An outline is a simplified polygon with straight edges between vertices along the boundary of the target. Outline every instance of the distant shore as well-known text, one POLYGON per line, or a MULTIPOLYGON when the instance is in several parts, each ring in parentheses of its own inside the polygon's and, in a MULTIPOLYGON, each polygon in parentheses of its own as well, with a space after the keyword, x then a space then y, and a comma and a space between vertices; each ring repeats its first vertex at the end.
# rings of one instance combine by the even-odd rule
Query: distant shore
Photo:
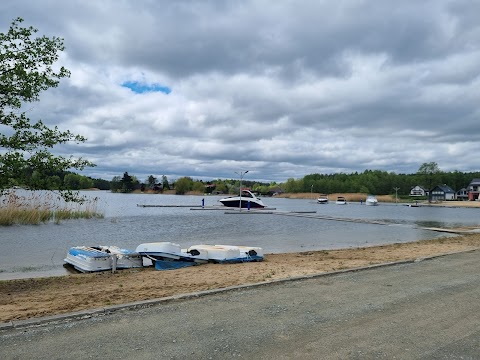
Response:
MULTIPOLYGON (((410 204, 415 203, 421 206, 434 206, 453 207, 457 207, 480 208, 480 201, 455 201, 451 200, 440 202, 434 202, 430 203, 426 200, 417 200, 413 197, 406 200, 398 198, 396 199, 394 195, 377 195, 377 200, 381 203, 387 203, 410 204)), ((341 196, 346 198, 347 202, 358 202, 365 201, 368 194, 364 193, 334 193, 327 195, 328 199, 333 202, 336 198, 341 196)), ((279 198, 302 199, 310 199, 316 201, 321 194, 312 192, 314 193, 281 193, 274 196, 279 198)), ((192 192, 187 193, 186 195, 206 196, 200 192, 192 192)), ((162 193, 164 194, 175 195, 175 190, 169 190, 162 193)), ((231 196, 224 193, 224 196, 231 196)), ((149 194, 154 192, 145 192, 149 194)), ((139 193, 141 191, 135 191, 139 193)))

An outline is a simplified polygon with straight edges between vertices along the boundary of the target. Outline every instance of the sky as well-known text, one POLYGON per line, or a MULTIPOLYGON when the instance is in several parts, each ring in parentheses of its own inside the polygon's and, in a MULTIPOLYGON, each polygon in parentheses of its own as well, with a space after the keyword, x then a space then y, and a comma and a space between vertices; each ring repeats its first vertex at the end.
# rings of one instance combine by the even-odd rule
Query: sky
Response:
POLYGON ((59 87, 42 93, 39 101, 28 106, 28 117, 87 137, 86 143, 53 148, 56 155, 84 157, 98 165, 80 174, 108 180, 127 172, 143 182, 150 175, 174 180, 184 176, 199 180, 238 178, 245 171, 244 179, 268 182, 285 182, 288 178, 300 179, 306 175, 361 172, 368 169, 400 173, 415 173, 423 162, 436 162, 442 171, 480 171, 477 156, 480 152, 480 2, 460 0, 335 0, 236 1, 152 0, 2 0, 0 4, 0 32, 6 32, 14 18, 23 17, 23 25, 37 27, 39 34, 64 38, 65 49, 57 63, 71 70, 70 78, 62 80, 59 87))

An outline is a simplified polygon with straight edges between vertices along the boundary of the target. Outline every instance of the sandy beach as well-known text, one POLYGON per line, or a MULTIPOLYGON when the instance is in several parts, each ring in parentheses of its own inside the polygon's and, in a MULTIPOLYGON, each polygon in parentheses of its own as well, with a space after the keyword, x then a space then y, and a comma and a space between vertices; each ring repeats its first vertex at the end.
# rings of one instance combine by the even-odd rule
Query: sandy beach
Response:
POLYGON ((53 315, 117 304, 121 304, 237 285, 249 284, 360 267, 403 260, 413 260, 430 256, 477 249, 480 247, 480 233, 458 236, 380 246, 352 248, 340 250, 315 251, 281 254, 267 254, 262 262, 234 264, 207 264, 175 270, 157 271, 152 268, 122 270, 114 274, 107 272, 88 274, 75 274, 58 277, 0 281, 0 322, 53 315))

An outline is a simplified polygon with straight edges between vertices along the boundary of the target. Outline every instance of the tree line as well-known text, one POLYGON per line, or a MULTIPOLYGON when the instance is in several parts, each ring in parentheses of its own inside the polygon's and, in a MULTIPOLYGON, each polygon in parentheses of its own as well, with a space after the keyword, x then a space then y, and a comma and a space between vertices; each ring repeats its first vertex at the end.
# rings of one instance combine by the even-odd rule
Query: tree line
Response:
MULTIPOLYGON (((441 171, 436 163, 423 163, 415 174, 400 174, 378 170, 366 170, 362 172, 326 174, 310 174, 298 179, 291 178, 283 183, 272 182, 268 183, 242 179, 242 188, 248 188, 257 193, 266 195, 281 191, 288 193, 303 193, 307 192, 328 194, 335 193, 366 193, 378 195, 396 194, 400 196, 408 195, 413 187, 418 185, 428 190, 437 185, 446 184, 456 191, 467 186, 475 178, 480 178, 480 172, 462 172, 458 171, 448 172, 441 171)), ((115 192, 126 193, 136 191, 148 191, 160 193, 166 190, 173 190, 180 195, 192 192, 200 193, 235 194, 239 192, 240 184, 239 179, 218 179, 206 181, 193 179, 192 177, 183 177, 170 181, 166 175, 159 177, 150 174, 144 181, 140 181, 137 177, 126 172, 121 176, 114 176, 111 180, 97 179, 70 172, 60 172, 40 173, 33 170, 29 184, 34 184, 34 189, 61 190, 78 190, 94 188, 115 192)), ((13 182, 20 186, 25 185, 18 182, 13 182)))
POLYGON ((419 185, 428 191, 437 185, 447 185, 456 191, 467 186, 475 178, 480 178, 480 172, 462 172, 458 171, 446 172, 441 171, 436 162, 422 164, 417 172, 413 174, 398 174, 394 172, 390 172, 377 170, 366 170, 360 173, 356 172, 348 174, 344 173, 328 174, 311 174, 299 179, 290 178, 284 183, 279 186, 286 192, 291 193, 310 192, 330 194, 331 193, 366 193, 378 195, 398 194, 399 195, 408 195, 413 187, 419 185))
MULTIPOLYGON (((140 182, 135 175, 131 175, 127 172, 124 172, 123 176, 114 176, 110 183, 109 189, 113 192, 129 193, 139 189, 141 192, 148 191, 160 193, 166 190, 174 190, 176 194, 182 195, 189 192, 206 193, 234 194, 239 192, 240 184, 238 180, 228 179, 219 179, 207 181, 201 180, 196 180, 190 177, 184 177, 171 181, 164 174, 160 179, 151 174, 146 178, 144 182, 140 182)), ((243 180, 242 184, 242 188, 250 188, 256 192, 265 193, 273 186, 277 186, 275 182, 269 184, 260 182, 243 180)))

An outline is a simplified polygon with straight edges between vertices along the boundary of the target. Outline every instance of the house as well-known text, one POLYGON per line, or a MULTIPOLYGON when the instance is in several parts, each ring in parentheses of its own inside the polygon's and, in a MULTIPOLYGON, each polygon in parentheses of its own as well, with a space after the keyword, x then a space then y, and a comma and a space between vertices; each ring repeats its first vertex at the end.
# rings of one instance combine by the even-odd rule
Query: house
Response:
POLYGON ((460 201, 463 201, 468 200, 468 192, 467 188, 462 188, 456 192, 456 199, 460 201))
POLYGON ((416 196, 418 197, 423 196, 427 196, 429 192, 422 187, 418 185, 414 187, 410 190, 410 196, 416 196))
POLYGON ((445 185, 438 185, 433 188, 430 192, 429 200, 432 201, 437 201, 454 200, 455 198, 455 191, 448 186, 444 184, 445 185))
POLYGON ((473 179, 467 187, 468 195, 468 200, 473 201, 473 200, 477 200, 479 199, 480 189, 480 179, 473 179))

